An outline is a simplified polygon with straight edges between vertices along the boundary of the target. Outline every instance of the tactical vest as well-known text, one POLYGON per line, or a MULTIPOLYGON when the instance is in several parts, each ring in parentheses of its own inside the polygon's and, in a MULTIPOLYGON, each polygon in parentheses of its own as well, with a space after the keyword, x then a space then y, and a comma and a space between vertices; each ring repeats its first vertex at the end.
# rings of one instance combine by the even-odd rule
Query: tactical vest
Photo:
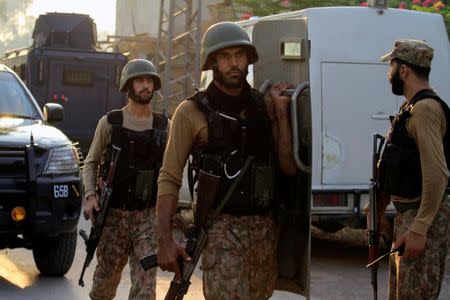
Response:
POLYGON ((192 196, 199 169, 206 170, 222 177, 218 195, 213 207, 217 207, 232 185, 248 156, 254 157, 252 163, 221 212, 236 215, 250 215, 267 213, 272 207, 274 195, 275 170, 274 166, 272 129, 271 122, 267 114, 261 93, 252 89, 250 102, 246 108, 247 118, 243 119, 236 115, 226 115, 212 109, 209 105, 206 92, 202 91, 195 94, 189 99, 196 102, 199 108, 205 116, 208 124, 208 145, 194 146, 191 154, 193 159, 189 165, 188 175, 190 190, 192 196))
POLYGON ((110 207, 131 210, 140 210, 145 208, 154 206, 156 202, 157 188, 157 180, 161 166, 166 143, 168 118, 165 115, 153 113, 153 130, 135 131, 123 127, 123 114, 121 110, 113 110, 107 114, 108 121, 111 125, 111 141, 106 154, 106 162, 103 166, 103 172, 106 172, 106 168, 109 164, 112 145, 122 148, 112 186, 113 190, 110 201, 110 207))
POLYGON ((425 89, 418 92, 411 100, 409 104, 405 101, 402 105, 399 112, 392 121, 391 132, 385 149, 383 153, 380 168, 380 175, 382 187, 382 193, 385 195, 395 195, 407 198, 414 198, 419 197, 422 193, 422 179, 420 157, 414 138, 409 137, 406 126, 406 121, 411 115, 411 110, 418 101, 431 98, 439 102, 445 112, 447 126, 445 135, 443 139, 444 150, 447 166, 450 166, 450 127, 450 110, 446 103, 435 94, 432 90, 425 89))

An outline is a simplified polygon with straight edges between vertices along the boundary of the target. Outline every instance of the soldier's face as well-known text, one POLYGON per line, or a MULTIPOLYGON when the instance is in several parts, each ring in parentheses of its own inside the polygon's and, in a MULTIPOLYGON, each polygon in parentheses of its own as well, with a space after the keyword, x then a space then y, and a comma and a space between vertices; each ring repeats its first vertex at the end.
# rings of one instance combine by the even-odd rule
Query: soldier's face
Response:
POLYGON ((404 94, 404 82, 401 78, 400 74, 400 70, 402 66, 398 62, 392 61, 391 61, 388 73, 388 76, 390 81, 393 94, 400 96, 404 94))
POLYGON ((247 53, 245 48, 239 47, 232 47, 230 48, 223 49, 214 54, 214 62, 212 67, 214 80, 215 80, 224 86, 228 88, 240 88, 243 84, 246 79, 248 72, 248 60, 247 53))
POLYGON ((129 97, 136 102, 142 104, 149 104, 153 96, 154 88, 154 82, 152 77, 150 76, 144 75, 146 76, 139 76, 132 79, 132 82, 129 97))

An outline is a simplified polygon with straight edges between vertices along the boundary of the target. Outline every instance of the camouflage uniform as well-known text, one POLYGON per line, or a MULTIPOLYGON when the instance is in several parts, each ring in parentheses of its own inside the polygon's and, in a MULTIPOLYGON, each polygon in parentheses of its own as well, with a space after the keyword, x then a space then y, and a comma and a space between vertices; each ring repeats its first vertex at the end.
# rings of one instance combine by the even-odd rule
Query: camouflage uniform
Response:
MULTIPOLYGON (((407 138, 413 139, 416 148, 408 151, 417 151, 420 165, 419 173, 421 178, 402 173, 399 177, 410 183, 418 179, 422 184, 417 196, 413 193, 409 196, 403 193, 405 188, 391 191, 388 194, 399 212, 394 221, 394 242, 399 240, 409 231, 426 237, 426 244, 423 252, 419 257, 412 259, 405 259, 397 254, 391 255, 389 263, 389 299, 438 299, 445 271, 445 262, 450 240, 450 229, 449 225, 450 209, 450 202, 445 191, 449 176, 448 168, 443 148, 444 134, 450 129, 450 125, 444 114, 444 107, 434 100, 424 98, 423 102, 419 104, 409 104, 412 98, 406 100, 403 107, 412 106, 409 117, 405 123, 407 138)), ((434 49, 422 41, 414 40, 397 40, 391 52, 381 57, 381 61, 398 60, 399 64, 424 68, 430 68, 434 53, 434 49)), ((388 147, 394 136, 395 126, 395 120, 388 135, 388 147)), ((423 79, 423 84, 428 85, 428 81, 423 79)), ((411 158, 407 164, 414 164, 411 158)), ((408 187, 411 191, 413 187, 409 183, 408 187)))
MULTIPOLYGON (((445 197, 441 204, 438 212, 427 234, 427 242, 424 253, 417 259, 411 260, 403 260, 400 256, 396 255, 390 257, 389 269, 389 299, 437 299, 445 273, 445 262, 450 240, 450 228, 449 224, 450 216, 450 198, 445 197)), ((412 209, 399 214, 395 218, 394 228, 395 240, 407 231, 414 220, 418 210, 412 209)))
MULTIPOLYGON (((170 237, 168 221, 173 213, 173 208, 178 200, 183 171, 190 154, 193 158, 191 166, 193 170, 202 171, 221 177, 219 190, 213 207, 217 208, 235 183, 238 190, 232 192, 218 215, 207 227, 208 239, 202 252, 203 292, 205 299, 267 299, 272 295, 277 278, 277 246, 279 229, 272 215, 272 190, 276 167, 273 158, 287 162, 290 158, 292 168, 287 168, 285 164, 280 164, 280 171, 293 174, 296 170, 292 153, 286 151, 284 155, 274 149, 292 149, 292 141, 288 138, 290 134, 288 107, 274 106, 278 114, 277 119, 268 114, 261 94, 250 87, 243 77, 241 82, 233 75, 233 85, 222 83, 218 80, 211 82, 205 91, 201 91, 179 105, 173 116, 170 134, 158 182, 158 211, 162 217, 160 219, 161 236, 170 237), (227 163, 233 173, 244 166, 244 162, 249 156, 253 156, 249 172, 241 177, 242 181, 238 183, 227 172, 227 163), (258 195, 256 185, 262 185, 265 191, 258 195), (260 138, 271 133, 280 138, 260 138), (240 83, 240 91, 238 96, 233 93, 240 83)), ((201 70, 212 70, 215 76, 220 73, 224 74, 237 69, 244 75, 248 70, 248 65, 255 63, 258 59, 257 51, 244 28, 232 22, 221 22, 210 27, 204 34, 200 58, 201 70), (223 60, 215 56, 222 51, 223 60), (242 60, 244 52, 247 58, 242 60)), ((198 195, 206 192, 210 199, 214 198, 198 182, 198 195)), ((163 241, 164 247, 174 243, 163 241)), ((193 179, 190 187, 195 187, 193 179)), ((272 103, 284 103, 279 100, 272 103)), ((197 174, 192 174, 195 180, 197 174)))
POLYGON ((247 216, 237 217, 226 214, 220 214, 208 231, 208 241, 202 254, 203 288, 206 299, 224 300, 231 299, 267 299, 272 295, 277 279, 277 245, 279 233, 279 229, 274 220, 271 216, 247 216))
POLYGON ((420 67, 430 68, 434 53, 434 49, 429 46, 425 43, 421 41, 415 40, 396 40, 393 48, 391 51, 380 58, 380 62, 385 62, 389 61, 393 59, 398 59, 420 67))
MULTIPOLYGON (((104 227, 96 252, 98 263, 94 272, 92 288, 90 294, 91 299, 110 299, 114 298, 123 270, 129 259, 131 282, 129 299, 155 299, 156 275, 156 270, 145 272, 139 263, 139 259, 157 251, 157 232, 156 211, 153 200, 146 196, 141 198, 136 196, 138 174, 141 170, 158 172, 166 140, 164 132, 168 130, 169 124, 165 122, 166 118, 150 111, 146 119, 136 118, 128 109, 137 96, 129 90, 133 87, 132 79, 143 76, 151 76, 153 85, 153 92, 161 88, 161 81, 155 67, 150 61, 142 59, 136 59, 127 63, 123 69, 120 81, 120 91, 127 93, 129 104, 121 109, 109 113, 101 118, 97 126, 90 149, 85 161, 84 172, 85 197, 88 198, 96 193, 97 178, 101 165, 107 166, 109 153, 112 143, 122 148, 112 188, 113 192, 110 199, 104 227), (131 142, 136 142, 136 148, 131 147, 131 142)), ((145 177, 142 181, 149 182, 150 178, 145 177)))
POLYGON ((139 259, 150 253, 156 253, 157 247, 157 233, 155 208, 151 208, 138 211, 129 211, 111 208, 108 212, 108 216, 106 220, 104 229, 97 250, 97 257, 98 263, 93 278, 93 285, 90 295, 91 299, 111 299, 115 296, 117 287, 121 278, 122 271, 130 256, 130 268, 131 286, 129 295, 129 299, 155 299, 156 269, 145 272, 139 264, 139 259))

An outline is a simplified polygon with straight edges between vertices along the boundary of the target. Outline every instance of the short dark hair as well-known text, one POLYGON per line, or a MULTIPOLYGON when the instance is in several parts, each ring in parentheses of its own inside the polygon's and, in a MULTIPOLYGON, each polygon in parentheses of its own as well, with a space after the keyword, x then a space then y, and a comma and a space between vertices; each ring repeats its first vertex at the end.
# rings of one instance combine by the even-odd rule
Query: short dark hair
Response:
POLYGON ((409 63, 403 60, 396 58, 393 60, 396 61, 399 65, 403 64, 411 68, 415 75, 424 80, 429 80, 429 76, 431 69, 430 67, 423 67, 412 64, 409 63))

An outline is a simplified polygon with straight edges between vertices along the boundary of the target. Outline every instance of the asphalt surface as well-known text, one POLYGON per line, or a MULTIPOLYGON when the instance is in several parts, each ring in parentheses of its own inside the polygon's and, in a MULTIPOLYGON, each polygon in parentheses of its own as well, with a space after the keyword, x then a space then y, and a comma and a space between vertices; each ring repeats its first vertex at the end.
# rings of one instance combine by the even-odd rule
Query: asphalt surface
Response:
MULTIPOLYGON (((365 244, 363 231, 346 228, 335 234, 326 234, 315 228, 313 231, 311 265, 311 299, 373 299, 373 294, 370 282, 370 271, 364 268, 367 262, 367 248, 360 244, 365 244)), ((87 285, 83 288, 78 285, 78 280, 85 255, 85 249, 81 239, 79 237, 75 260, 72 267, 64 277, 48 277, 40 276, 34 264, 31 251, 24 249, 14 249, 0 250, 0 299, 16 300, 29 299, 45 299, 52 300, 69 299, 88 299, 88 293, 91 287, 93 271, 96 264, 95 257, 86 272, 84 281, 87 285)), ((184 299, 189 300, 203 299, 201 279, 201 271, 197 268, 192 279, 192 283, 188 293, 184 299)), ((386 299, 388 274, 387 267, 387 260, 381 262, 378 274, 378 299, 386 299)), ((163 299, 173 275, 171 273, 159 271, 157 282, 157 299, 163 299)), ((130 286, 129 270, 128 265, 124 270, 120 284, 117 291, 116 299, 127 299, 130 286)), ((442 286, 440 299, 450 299, 450 260, 447 266, 446 279, 442 286)), ((305 299, 298 295, 284 292, 276 291, 270 299, 275 300, 284 300, 305 299)), ((80 219, 79 227, 89 231, 89 222, 80 219)))

